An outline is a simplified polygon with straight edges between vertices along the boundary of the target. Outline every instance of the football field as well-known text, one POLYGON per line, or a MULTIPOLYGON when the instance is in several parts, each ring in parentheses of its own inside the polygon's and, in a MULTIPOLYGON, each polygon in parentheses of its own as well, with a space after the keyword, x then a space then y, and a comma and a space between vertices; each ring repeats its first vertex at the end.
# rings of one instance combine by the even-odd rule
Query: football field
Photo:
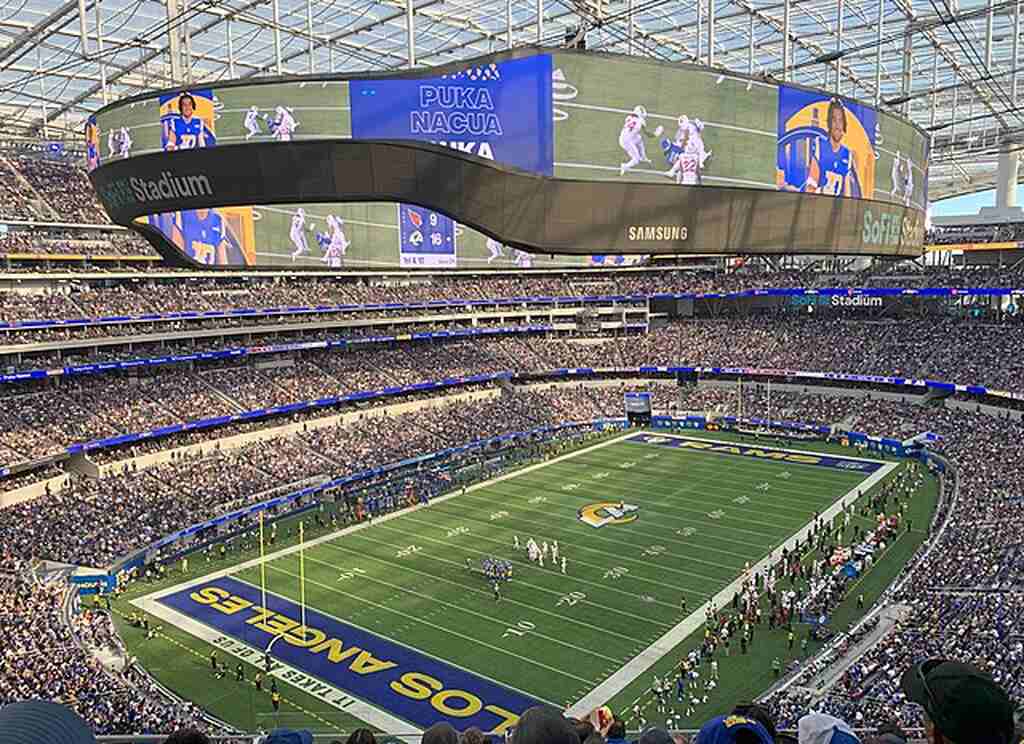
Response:
MULTIPOLYGON (((176 633, 218 647, 232 670, 240 658, 250 680, 267 644, 273 640, 274 678, 289 683, 282 690, 287 702, 298 700, 291 687, 313 702, 284 706, 278 717, 315 728, 347 728, 362 720, 381 730, 415 732, 444 717, 457 726, 501 730, 529 705, 543 701, 580 711, 614 698, 704 624, 703 605, 714 597, 719 608, 727 604, 740 574, 801 534, 818 512, 827 519, 847 500, 885 478, 899 464, 796 449, 742 445, 704 432, 692 436, 634 433, 565 455, 432 502, 308 541, 301 554, 295 546, 155 592, 133 601, 176 633), (499 586, 500 600, 481 569, 483 559, 510 561, 513 578, 499 586), (530 561, 522 548, 529 537, 550 547, 543 567, 530 561), (552 561, 550 548, 556 542, 566 570, 552 561)), ((144 661, 159 679, 162 666, 209 674, 203 653, 144 661)), ((266 704, 258 706, 256 725, 266 724, 266 704)))

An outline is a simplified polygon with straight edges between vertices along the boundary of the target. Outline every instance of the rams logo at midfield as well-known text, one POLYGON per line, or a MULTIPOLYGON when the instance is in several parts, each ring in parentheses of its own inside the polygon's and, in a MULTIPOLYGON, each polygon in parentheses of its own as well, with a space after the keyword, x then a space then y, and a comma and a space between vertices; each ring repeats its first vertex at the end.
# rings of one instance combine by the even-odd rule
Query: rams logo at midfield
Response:
POLYGON ((609 524, 626 524, 636 521, 639 517, 639 507, 621 502, 611 502, 605 501, 589 504, 580 508, 577 513, 578 519, 595 528, 599 528, 609 524))

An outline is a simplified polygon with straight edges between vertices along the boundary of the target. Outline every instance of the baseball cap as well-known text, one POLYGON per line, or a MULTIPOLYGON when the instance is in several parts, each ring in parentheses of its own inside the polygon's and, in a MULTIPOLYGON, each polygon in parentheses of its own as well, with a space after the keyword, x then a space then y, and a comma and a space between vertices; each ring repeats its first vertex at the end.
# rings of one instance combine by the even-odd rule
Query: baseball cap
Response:
POLYGON ((580 744, 580 740, 571 721, 565 718, 561 711, 551 706, 539 705, 527 709, 520 718, 516 726, 512 739, 512 744, 580 744))
POLYGON ((662 728, 652 727, 642 732, 637 744, 674 744, 674 741, 668 731, 662 728))
POLYGON ((22 702, 16 702, 0 707, 0 741, 21 744, 95 744, 96 740, 90 728, 78 714, 66 706, 48 701, 33 700, 22 702))
POLYGON ((772 737, 764 726, 755 719, 735 714, 730 714, 716 717, 706 722, 698 733, 695 744, 735 744, 739 742, 743 744, 773 744, 772 737))
POLYGON ((922 706, 938 730, 956 744, 971 744, 985 742, 991 744, 1005 744, 1011 740, 1014 729, 1013 706, 1006 692, 986 673, 971 665, 943 659, 928 659, 912 666, 902 675, 901 688, 909 700, 922 706))
POLYGON ((846 722, 833 716, 820 713, 811 713, 800 718, 798 722, 798 744, 859 744, 859 739, 846 722))

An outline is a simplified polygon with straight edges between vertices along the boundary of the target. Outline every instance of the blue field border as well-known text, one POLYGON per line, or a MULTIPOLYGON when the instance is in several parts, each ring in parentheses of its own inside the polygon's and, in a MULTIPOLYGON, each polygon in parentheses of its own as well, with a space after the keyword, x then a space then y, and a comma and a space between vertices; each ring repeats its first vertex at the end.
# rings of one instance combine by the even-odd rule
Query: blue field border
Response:
POLYGON ((631 436, 623 441, 626 443, 682 449, 711 454, 742 457, 788 464, 814 466, 838 470, 868 474, 873 473, 884 467, 885 463, 804 452, 798 452, 770 447, 746 445, 685 438, 652 433, 642 433, 631 436))
POLYGON ((155 600, 257 650, 264 648, 276 636, 282 636, 273 646, 272 657, 425 729, 443 719, 460 730, 474 725, 487 732, 513 726, 524 711, 541 701, 310 608, 306 609, 306 633, 301 632, 299 604, 281 597, 267 593, 267 607, 263 609, 260 589, 232 577, 221 577, 203 582, 155 600))

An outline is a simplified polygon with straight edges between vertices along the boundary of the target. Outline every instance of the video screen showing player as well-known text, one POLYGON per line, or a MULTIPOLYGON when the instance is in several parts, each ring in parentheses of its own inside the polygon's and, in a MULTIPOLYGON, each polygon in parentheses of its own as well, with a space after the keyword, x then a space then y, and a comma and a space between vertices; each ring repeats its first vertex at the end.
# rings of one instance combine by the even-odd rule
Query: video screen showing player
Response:
MULTIPOLYGON (((161 115, 163 126, 164 149, 170 151, 211 147, 216 143, 212 130, 199 112, 199 100, 189 92, 183 92, 176 98, 176 111, 161 115)), ((212 99, 209 105, 212 113, 212 99)))
POLYGON ((875 142, 877 113, 868 107, 819 92, 780 86, 778 123, 777 186, 780 190, 821 194, 837 197, 872 198, 874 194, 875 162, 875 142))
POLYGON ((182 210, 171 226, 171 240, 190 258, 205 265, 245 265, 246 261, 238 238, 234 236, 218 210, 214 209, 182 210))
POLYGON ((891 181, 892 185, 890 195, 894 201, 898 201, 906 206, 910 206, 913 195, 913 167, 909 157, 903 158, 897 149, 893 162, 891 173, 891 181))
POLYGON ((619 137, 619 144, 629 159, 621 164, 619 174, 622 177, 626 172, 631 170, 641 163, 651 163, 646 154, 643 136, 647 118, 647 110, 641 105, 637 105, 630 114, 626 116, 619 137))
MULTIPOLYGON (((704 125, 700 119, 691 120, 684 114, 677 119, 678 127, 674 138, 670 140, 666 137, 661 140, 661 145, 666 161, 671 167, 664 174, 682 185, 702 185, 702 173, 712 153, 706 150, 703 137, 704 125)), ((663 133, 663 129, 660 125, 654 132, 659 138, 663 133)))
POLYGON ((87 169, 91 171, 98 167, 101 161, 100 140, 100 135, 98 127, 94 117, 89 117, 86 124, 85 130, 87 169))
POLYGON ((853 196, 852 187, 856 177, 856 155, 844 142, 848 127, 846 110, 840 100, 835 98, 829 104, 827 118, 828 144, 817 148, 817 157, 812 159, 810 173, 804 190, 836 196, 853 196))

